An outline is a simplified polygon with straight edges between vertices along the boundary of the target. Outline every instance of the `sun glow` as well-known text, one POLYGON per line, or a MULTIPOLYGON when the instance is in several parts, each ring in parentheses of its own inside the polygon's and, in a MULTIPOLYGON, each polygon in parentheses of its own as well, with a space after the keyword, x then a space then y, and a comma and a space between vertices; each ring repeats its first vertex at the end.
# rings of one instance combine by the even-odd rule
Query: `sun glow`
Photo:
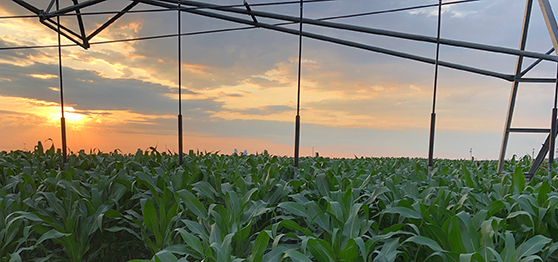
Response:
MULTIPOLYGON (((89 121, 89 117, 86 115, 78 113, 73 107, 65 107, 64 112, 64 117, 67 123, 72 124, 71 128, 75 130, 79 130, 86 126, 87 122, 89 121)), ((48 114, 48 117, 50 124, 59 125, 61 119, 61 115, 60 108, 54 107, 49 107, 47 108, 43 108, 39 114, 48 114)))

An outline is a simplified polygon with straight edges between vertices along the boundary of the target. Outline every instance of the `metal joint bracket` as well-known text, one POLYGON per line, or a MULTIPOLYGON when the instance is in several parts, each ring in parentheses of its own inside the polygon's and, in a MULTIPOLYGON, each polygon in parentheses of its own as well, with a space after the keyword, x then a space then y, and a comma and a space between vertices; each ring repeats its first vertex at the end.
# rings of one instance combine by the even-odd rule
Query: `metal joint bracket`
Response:
POLYGON ((245 0, 244 1, 243 3, 249 13, 252 18, 252 19, 254 22, 254 23, 258 24, 258 20, 257 19, 253 13, 251 8, 247 1, 245 0))

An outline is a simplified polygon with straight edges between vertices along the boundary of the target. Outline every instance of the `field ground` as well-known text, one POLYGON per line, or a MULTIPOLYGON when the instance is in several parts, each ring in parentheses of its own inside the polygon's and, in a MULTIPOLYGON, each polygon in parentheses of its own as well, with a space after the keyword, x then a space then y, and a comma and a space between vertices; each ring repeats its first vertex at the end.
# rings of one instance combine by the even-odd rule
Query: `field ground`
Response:
POLYGON ((300 164, 300 177, 293 181, 292 158, 272 156, 267 154, 242 156, 193 153, 185 156, 185 164, 181 167, 176 164, 177 156, 151 150, 128 155, 116 153, 72 154, 66 169, 60 170, 61 155, 53 147, 46 149, 39 143, 32 152, 0 152, 0 261, 313 261, 325 262, 336 261, 558 261, 558 179, 548 185, 545 170, 540 170, 531 182, 525 180, 522 173, 529 168, 530 158, 513 159, 505 164, 506 173, 501 176, 496 173, 496 163, 490 161, 436 160, 432 181, 426 183, 426 160, 403 158, 364 158, 354 159, 302 158, 300 164))

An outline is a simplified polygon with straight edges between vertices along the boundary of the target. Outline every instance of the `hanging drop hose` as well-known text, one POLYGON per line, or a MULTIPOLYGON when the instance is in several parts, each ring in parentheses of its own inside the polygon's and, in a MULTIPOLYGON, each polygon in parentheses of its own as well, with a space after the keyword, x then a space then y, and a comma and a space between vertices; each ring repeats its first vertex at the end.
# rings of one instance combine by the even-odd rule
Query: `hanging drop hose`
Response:
MULTIPOLYGON (((60 24, 60 18, 61 17, 57 16, 57 28, 58 48, 59 70, 60 89, 61 107, 61 125, 62 147, 62 170, 67 162, 67 157, 66 124, 64 112, 64 106, 63 83, 63 76, 61 48, 60 24)), ((59 11, 59 0, 56 0, 56 7, 59 11)))
POLYGON ((435 130, 436 112, 435 114, 436 102, 437 85, 438 77, 438 71, 439 65, 438 67, 439 56, 440 42, 441 20, 441 16, 442 0, 439 0, 438 11, 437 39, 436 46, 435 69, 434 77, 433 100, 431 117, 430 128, 429 146, 428 159, 428 176, 427 183, 429 184, 432 175, 433 163, 434 139, 435 134, 435 130))
POLYGON ((557 110, 558 98, 558 63, 557 66, 557 79, 555 91, 554 96, 554 106, 552 110, 551 128, 550 135, 549 161, 548 174, 548 181, 549 185, 552 185, 552 172, 554 157, 555 146, 556 134, 556 124, 557 116, 558 108, 557 110))
POLYGON ((183 133, 182 112, 182 106, 181 108, 182 100, 181 91, 182 87, 181 67, 181 10, 180 12, 181 5, 180 0, 178 0, 178 85, 179 99, 178 103, 179 107, 178 118, 178 139, 179 161, 178 159, 179 165, 183 165, 183 133))
POLYGON ((300 134, 300 105, 301 83, 301 67, 302 45, 302 29, 303 25, 302 21, 303 17, 303 0, 300 0, 300 14, 299 35, 299 43, 298 62, 298 66, 297 99, 297 113, 295 121, 295 141, 294 164, 294 168, 295 172, 294 177, 295 181, 297 179, 299 170, 298 171, 299 156, 300 134))

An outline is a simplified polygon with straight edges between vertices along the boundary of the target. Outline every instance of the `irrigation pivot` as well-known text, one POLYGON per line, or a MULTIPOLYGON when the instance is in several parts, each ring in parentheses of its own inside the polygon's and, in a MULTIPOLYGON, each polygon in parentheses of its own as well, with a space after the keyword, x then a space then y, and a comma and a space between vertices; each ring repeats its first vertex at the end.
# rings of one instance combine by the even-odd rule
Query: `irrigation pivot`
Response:
MULTIPOLYGON (((72 0, 73 4, 56 10, 51 10, 56 0, 51 0, 44 11, 23 0, 11 0, 36 15, 40 22, 84 49, 91 48, 92 39, 128 12, 139 12, 143 10, 133 10, 139 3, 169 10, 177 10, 186 13, 218 19, 248 26, 242 29, 258 28, 299 36, 299 56, 300 58, 303 37, 397 57, 429 64, 435 65, 433 108, 431 115, 431 133, 429 147, 429 170, 433 164, 433 152, 435 120, 435 109, 438 67, 444 67, 501 79, 513 83, 512 90, 500 153, 500 160, 498 171, 501 172, 509 135, 512 132, 548 133, 549 135, 528 173, 534 174, 544 160, 555 138, 557 130, 554 117, 552 127, 547 129, 537 128, 512 128, 511 124, 519 82, 542 83, 557 83, 556 77, 544 78, 540 77, 532 78, 523 77, 543 60, 558 63, 558 56, 550 54, 558 48, 558 25, 548 0, 538 0, 554 48, 545 53, 526 51, 525 46, 533 2, 535 0, 526 0, 526 5, 521 42, 518 49, 442 38, 440 36, 441 6, 476 1, 466 0, 443 3, 439 0, 438 5, 439 16, 437 37, 400 32, 329 21, 338 18, 357 16, 386 12, 372 12, 317 19, 303 18, 302 13, 302 3, 319 3, 333 0, 306 0, 256 4, 251 7, 245 2, 240 5, 219 5, 196 1, 184 0, 133 0, 119 12, 114 13, 114 16, 88 34, 84 25, 84 9, 104 2, 107 0, 72 0), (368 34, 427 43, 436 44, 436 57, 432 58, 348 40, 302 30, 302 23, 315 26, 368 34), (505 73, 439 60, 439 49, 441 45, 487 52, 497 54, 512 55, 517 57, 516 69, 513 74, 505 73), (300 2, 301 10, 299 17, 253 10, 252 7, 260 5, 296 4, 300 2), (60 24, 59 16, 76 15, 79 32, 74 32, 71 27, 60 24), (522 68, 524 58, 538 59, 523 71, 522 68), (278 24, 263 23, 258 18, 280 20, 278 24), (299 23, 299 30, 281 26, 290 23, 299 23), (247 15, 251 19, 245 19, 237 15, 247 15)), ((300 119, 298 99, 295 138, 295 167, 297 167, 300 119)), ((181 117, 181 104, 179 101, 179 137, 182 132, 181 117)), ((185 35, 179 29, 177 35, 179 39, 179 57, 181 54, 179 37, 185 35)), ((298 97, 300 96, 300 61, 299 63, 298 97)), ((143 39, 161 38, 160 36, 143 37, 143 39)), ((179 78, 179 96, 181 96, 181 82, 179 78)), ((16 49, 12 47, 1 50, 16 49)), ((65 130, 61 131, 65 137, 65 130)), ((179 145, 183 141, 179 138, 179 145)), ((391 10, 399 11, 404 9, 391 10)))

